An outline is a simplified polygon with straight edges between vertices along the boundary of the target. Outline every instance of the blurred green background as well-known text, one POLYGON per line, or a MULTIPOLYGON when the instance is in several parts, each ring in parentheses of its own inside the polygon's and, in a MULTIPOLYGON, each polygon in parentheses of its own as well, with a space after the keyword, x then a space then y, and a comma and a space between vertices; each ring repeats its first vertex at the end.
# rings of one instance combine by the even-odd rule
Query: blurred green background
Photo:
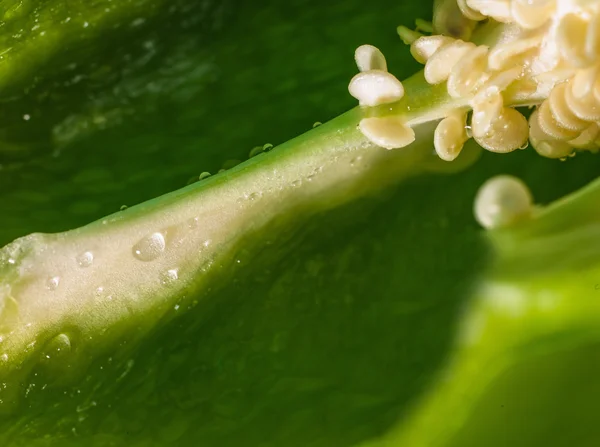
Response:
MULTIPOLYGON (((157 331, 140 346, 128 347, 125 339, 108 358, 97 359, 76 385, 59 385, 42 368, 20 385, 27 396, 17 414, 0 419, 0 441, 7 446, 306 446, 349 446, 381 434, 399 420, 442 368, 475 277, 485 269, 488 252, 471 214, 472 200, 481 183, 495 173, 513 173, 530 185, 538 202, 546 203, 586 184, 600 173, 600 157, 585 153, 564 162, 541 159, 531 149, 506 156, 486 154, 472 170, 452 176, 425 176, 405 182, 379 196, 366 198, 284 230, 283 235, 254 234, 252 245, 261 249, 239 253, 240 265, 222 274, 222 283, 203 297, 209 304, 189 310, 157 331)), ((0 84, 0 245, 32 232, 62 232, 183 186, 204 171, 216 172, 230 159, 244 160, 253 146, 281 143, 355 106, 346 85, 355 72, 353 49, 366 42, 380 47, 388 59, 389 69, 401 79, 419 69, 396 35, 395 26, 431 16, 430 2, 385 0, 330 2, 311 0, 232 1, 146 0, 135 2, 38 0, 23 3, 32 10, 8 21, 12 1, 0 6, 4 19, 0 40, 0 73, 8 73, 0 84), (56 40, 43 44, 43 28, 56 40)))

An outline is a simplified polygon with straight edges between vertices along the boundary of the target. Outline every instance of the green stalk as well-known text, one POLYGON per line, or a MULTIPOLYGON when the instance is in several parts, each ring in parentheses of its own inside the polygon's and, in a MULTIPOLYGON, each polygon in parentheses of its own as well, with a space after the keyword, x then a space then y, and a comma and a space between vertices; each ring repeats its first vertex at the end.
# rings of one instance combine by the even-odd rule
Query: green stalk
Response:
MULTIPOLYGON (((31 234, 10 244, 0 251, 0 299, 3 305, 0 321, 0 378, 13 383, 24 380, 41 358, 47 363, 57 356, 57 367, 62 375, 77 370, 122 339, 135 340, 157 325, 174 317, 179 309, 197 304, 197 298, 216 286, 218 273, 234 264, 242 243, 258 231, 285 232, 297 227, 310 215, 327 210, 425 170, 454 170, 472 162, 479 150, 468 151, 454 163, 439 162, 431 149, 429 125, 420 127, 418 143, 397 151, 386 151, 369 143, 355 127, 363 112, 355 109, 336 119, 227 171, 171 193, 117 213, 78 229, 58 234, 31 234)), ((17 394, 9 387, 0 391, 2 402, 7 412, 18 400, 17 394)))

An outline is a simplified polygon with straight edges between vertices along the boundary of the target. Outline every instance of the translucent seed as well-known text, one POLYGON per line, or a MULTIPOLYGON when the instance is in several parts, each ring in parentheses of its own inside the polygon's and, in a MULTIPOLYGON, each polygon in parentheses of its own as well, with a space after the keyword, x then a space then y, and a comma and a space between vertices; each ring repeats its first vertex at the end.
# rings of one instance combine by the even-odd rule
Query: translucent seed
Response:
POLYGON ((584 97, 576 98, 571 91, 573 89, 567 89, 565 99, 568 106, 575 116, 585 121, 591 122, 600 120, 600 105, 593 95, 591 94, 584 97))
POLYGON ((528 126, 527 119, 517 110, 510 108, 504 108, 498 118, 491 122, 491 126, 487 132, 482 135, 477 134, 474 130, 474 137, 478 144, 490 151, 498 153, 505 153, 513 151, 523 146, 526 142, 528 138, 528 126))
POLYGON ((482 147, 493 152, 504 153, 515 150, 524 145, 527 140, 528 134, 527 120, 519 112, 514 109, 503 107, 503 98, 497 87, 490 87, 478 94, 472 101, 473 111, 471 123, 473 137, 482 147))
POLYGON ((360 45, 355 51, 355 61, 360 72, 375 70, 387 71, 387 65, 386 60, 382 52, 377 48, 371 45, 360 45))
POLYGON ((413 42, 410 50, 413 57, 420 63, 425 64, 440 48, 455 41, 455 39, 447 36, 436 35, 434 36, 423 36, 413 42))
POLYGON ((493 122, 501 113, 503 109, 503 99, 499 89, 495 87, 487 88, 476 95, 472 101, 473 114, 471 120, 471 130, 474 137, 482 137, 490 131, 493 122))
POLYGON ((424 74, 426 81, 431 84, 438 84, 447 80, 454 65, 466 55, 470 51, 476 48, 475 44, 458 40, 444 46, 437 51, 427 61, 425 65, 424 74))
POLYGON ((88 251, 81 253, 76 259, 77 264, 81 267, 83 268, 91 266, 93 262, 94 258, 94 256, 92 252, 88 251))
POLYGON ((511 2, 511 14, 514 21, 521 27, 525 29, 533 29, 538 28, 545 24, 549 19, 554 11, 553 2, 546 2, 543 4, 536 4, 534 0, 529 0, 521 1, 517 0, 511 2))
POLYGON ((532 7, 540 8, 551 7, 555 5, 555 0, 512 0, 515 2, 524 5, 528 5, 532 7))
POLYGON ((486 17, 490 17, 500 22, 510 22, 512 18, 510 7, 510 0, 467 0, 466 2, 469 7, 477 11, 486 17))
POLYGON ((460 153, 464 144, 468 138, 465 128, 465 114, 452 114, 441 121, 436 128, 434 134, 434 145, 436 152, 441 159, 447 161, 453 161, 460 153))
POLYGON ((349 87, 349 91, 352 96, 359 100, 359 103, 364 106, 374 106, 397 101, 403 97, 404 93, 404 89, 401 82, 390 73, 379 70, 373 70, 357 74, 351 81, 349 87))
POLYGON ((480 21, 486 19, 486 16, 485 16, 476 10, 472 8, 467 4, 467 0, 457 0, 458 7, 461 11, 468 19, 476 21, 480 21))
POLYGON ((151 261, 159 257, 164 251, 166 246, 164 237, 160 232, 156 232, 142 239, 132 247, 133 254, 138 260, 146 262, 151 261))
POLYGON ((584 98, 592 93, 598 78, 598 67, 585 68, 587 69, 578 70, 573 79, 569 82, 570 92, 574 99, 584 98))
POLYGON ((379 146, 388 149, 393 149, 407 146, 415 140, 415 136, 414 132, 410 127, 406 126, 401 118, 393 116, 387 117, 375 117, 362 119, 359 124, 359 129, 370 141, 379 146))
POLYGON ((547 158, 557 159, 561 159, 567 156, 571 153, 573 149, 569 144, 565 142, 555 141, 536 141, 531 138, 531 143, 538 154, 547 158))
MULTIPOLYGON (((518 66, 512 68, 495 73, 486 80, 486 88, 494 88, 499 91, 503 91, 507 88, 514 82, 520 78, 522 73, 522 67, 518 66)), ((524 90, 520 85, 519 91, 524 90)))
POLYGON ((578 132, 573 130, 568 129, 559 125, 552 115, 550 110, 549 101, 545 100, 538 109, 538 119, 540 127, 544 133, 557 140, 568 140, 574 138, 578 135, 578 132))
POLYGON ((596 140, 600 132, 599 126, 595 123, 592 123, 589 127, 582 131, 577 137, 570 141, 569 140, 569 145, 575 148, 582 149, 593 149, 597 147, 596 140))
POLYGON ((533 198, 527 186, 520 180, 514 177, 506 175, 502 175, 491 178, 480 187, 475 199, 474 212, 476 220, 486 229, 492 229, 506 227, 529 217, 533 209, 533 198))
POLYGON ((600 54, 600 13, 596 12, 597 13, 593 14, 588 26, 587 36, 585 44, 585 50, 587 58, 592 61, 597 61, 600 54))
POLYGON ((561 54, 570 64, 580 68, 585 68, 595 61, 591 60, 587 57, 585 45, 589 21, 578 14, 572 13, 568 13, 562 17, 560 22, 556 31, 556 36, 555 40, 561 54))
POLYGON ((538 112, 536 109, 529 118, 529 138, 532 145, 538 154, 545 157, 559 159, 568 156, 568 154, 572 152, 572 147, 567 142, 553 139, 547 135, 541 130, 538 119, 538 112))
POLYGON ((551 92, 548 100, 550 111, 553 117, 559 125, 567 129, 577 131, 581 131, 590 125, 589 123, 575 116, 567 104, 565 97, 568 84, 566 83, 560 83, 553 88, 551 92))
POLYGON ((463 97, 471 93, 485 77, 485 73, 487 62, 487 57, 488 47, 484 46, 479 46, 471 51, 462 59, 455 64, 450 73, 447 83, 447 88, 448 92, 452 97, 457 98, 463 97))
POLYGON ((488 59, 489 67, 494 70, 509 69, 514 67, 516 61, 525 53, 538 48, 541 44, 542 40, 542 35, 537 35, 530 38, 513 40, 508 42, 497 45, 490 51, 488 59))

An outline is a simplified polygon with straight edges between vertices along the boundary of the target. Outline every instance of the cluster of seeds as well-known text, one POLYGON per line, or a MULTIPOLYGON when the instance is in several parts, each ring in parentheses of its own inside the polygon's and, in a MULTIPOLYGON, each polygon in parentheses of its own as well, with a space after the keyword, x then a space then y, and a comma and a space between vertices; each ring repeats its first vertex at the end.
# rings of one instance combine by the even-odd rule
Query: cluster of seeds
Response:
MULTIPOLYGON (((450 162, 458 156, 465 142, 472 136, 480 146, 490 151, 504 153, 527 147, 528 139, 539 154, 552 158, 564 158, 576 150, 597 150, 600 144, 600 1, 580 0, 458 0, 458 6, 466 18, 473 21, 491 19, 506 24, 502 38, 490 47, 442 35, 425 36, 409 31, 402 33, 404 41, 410 40, 412 57, 424 65, 424 78, 430 85, 445 84, 448 96, 456 106, 444 114, 435 131, 434 145, 439 157, 450 162), (514 106, 535 107, 528 121, 514 106)), ((361 73, 352 79, 348 90, 362 105, 371 107, 397 101, 403 97, 404 91, 401 82, 388 72, 384 57, 379 50, 370 45, 357 48, 356 61, 361 73)), ((415 139, 410 122, 399 115, 363 118, 359 126, 364 135, 376 144, 389 149, 407 146, 415 139)))
POLYGON ((554 158, 567 156, 574 149, 597 151, 600 145, 600 5, 596 3, 589 6, 585 14, 566 14, 556 29, 557 48, 563 66, 568 66, 571 72, 564 82, 556 83, 552 88, 548 96, 530 117, 530 140, 540 154, 554 158))
MULTIPOLYGON (((387 64, 384 56, 379 49, 370 45, 362 45, 355 51, 355 60, 360 72, 350 81, 349 90, 350 94, 358 99, 361 106, 374 106, 399 101, 404 95, 404 89, 402 83, 393 75, 387 71, 387 64)), ((404 147, 411 143, 415 140, 415 135, 412 129, 399 117, 393 116, 389 117, 377 117, 365 118, 360 121, 359 128, 364 135, 377 145, 389 149, 404 147)))
MULTIPOLYGON (((425 64, 424 75, 427 82, 431 84, 446 83, 448 94, 454 99, 464 99, 472 111, 470 122, 471 136, 483 147, 491 151, 505 153, 525 146, 528 137, 527 122, 524 116, 514 109, 504 105, 503 91, 515 81, 523 76, 524 66, 515 66, 511 59, 507 57, 508 49, 491 50, 486 46, 478 46, 472 43, 443 36, 424 36, 411 43, 411 51, 417 60, 425 64)), ((434 144, 437 153, 442 159, 450 161, 457 157, 469 136, 466 131, 467 109, 452 114, 441 121, 435 131, 434 144)))

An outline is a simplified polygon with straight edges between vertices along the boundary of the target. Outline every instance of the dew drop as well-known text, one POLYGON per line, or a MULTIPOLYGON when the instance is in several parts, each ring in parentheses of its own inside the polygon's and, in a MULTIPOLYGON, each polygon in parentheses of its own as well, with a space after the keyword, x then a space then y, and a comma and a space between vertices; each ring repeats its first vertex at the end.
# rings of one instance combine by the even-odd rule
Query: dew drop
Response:
POLYGON ((54 290, 58 288, 60 282, 60 278, 59 276, 55 276, 47 279, 46 286, 48 290, 54 290))
POLYGON ((519 149, 524 150, 528 148, 529 146, 529 140, 526 140, 523 145, 520 146, 519 149))
POLYGON ((203 180, 211 176, 211 173, 206 171, 200 174, 198 178, 199 180, 203 180))
POLYGON ((263 152, 267 152, 273 149, 273 144, 269 143, 265 143, 267 144, 263 145, 263 152))
POLYGON ((322 123, 317 121, 317 122, 314 123, 312 127, 315 128, 321 125, 322 125, 322 123))
POLYGON ((198 217, 194 217, 188 221, 188 228, 191 229, 195 229, 199 227, 199 219, 198 217))
POLYGON ((51 343, 51 347, 57 351, 67 352, 71 350, 71 340, 67 334, 61 333, 52 339, 51 343))
POLYGON ((291 183, 292 188, 293 187, 297 187, 301 186, 302 182, 301 180, 296 180, 291 183))
POLYGON ((141 261, 147 262, 155 259, 159 257, 165 249, 165 241, 164 237, 161 233, 157 232, 142 239, 133 246, 132 250, 134 257, 141 261))
POLYGON ((86 251, 79 255, 76 260, 78 265, 83 268, 91 266, 93 262, 94 257, 92 252, 88 251, 86 251))
POLYGON ((249 153, 248 158, 252 158, 262 153, 263 151, 263 147, 261 146, 255 146, 249 153))
POLYGON ((354 167, 362 161, 362 156, 358 156, 358 157, 351 159, 350 164, 350 166, 354 167))
POLYGON ((176 281, 178 278, 178 270, 176 269, 169 269, 161 275, 161 282, 163 285, 167 285, 172 283, 176 281))
POLYGON ((71 352, 71 341, 68 335, 64 333, 61 333, 52 338, 45 346, 42 355, 43 358, 52 360, 55 363, 57 359, 64 359, 65 355, 71 352))
POLYGON ((127 209, 128 207, 127 205, 123 205, 120 207, 120 211, 123 211, 127 209))

